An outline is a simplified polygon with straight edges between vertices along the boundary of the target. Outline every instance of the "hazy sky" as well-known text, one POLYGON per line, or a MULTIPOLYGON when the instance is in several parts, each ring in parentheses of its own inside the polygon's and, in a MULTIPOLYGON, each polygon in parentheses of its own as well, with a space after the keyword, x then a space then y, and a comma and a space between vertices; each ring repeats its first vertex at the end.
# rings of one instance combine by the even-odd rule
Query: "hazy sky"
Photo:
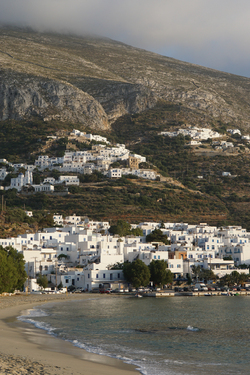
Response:
POLYGON ((82 35, 86 33, 93 33, 124 42, 128 44, 182 60, 241 75, 250 77, 250 0, 0 0, 0 24, 9 24, 32 27, 40 31, 53 30, 61 32, 69 31, 82 35))

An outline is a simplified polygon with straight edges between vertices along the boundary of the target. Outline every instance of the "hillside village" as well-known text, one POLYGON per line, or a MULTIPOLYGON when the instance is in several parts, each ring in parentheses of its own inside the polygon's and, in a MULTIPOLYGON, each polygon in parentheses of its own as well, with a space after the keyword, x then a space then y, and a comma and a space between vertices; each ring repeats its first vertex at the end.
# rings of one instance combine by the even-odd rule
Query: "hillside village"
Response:
MULTIPOLYGON (((182 135, 186 137, 190 137, 191 141, 187 144, 190 146, 197 146, 202 145, 202 141, 212 140, 211 144, 214 149, 218 151, 219 150, 229 151, 233 152, 235 151, 235 147, 233 142, 229 142, 225 140, 219 140, 223 135, 209 128, 200 128, 195 126, 191 127, 177 129, 174 131, 163 131, 159 133, 160 135, 167 136, 171 138, 176 137, 179 135, 182 135)), ((234 136, 237 135, 241 140, 249 143, 250 139, 250 135, 242 135, 240 129, 227 129, 227 133, 234 136)))
MULTIPOLYGON (((175 281, 192 274, 192 266, 199 266, 203 269, 210 269, 219 278, 231 273, 236 270, 240 273, 248 274, 248 269, 236 268, 242 265, 250 266, 250 233, 239 226, 219 228, 202 223, 198 225, 190 225, 186 223, 169 223, 146 222, 131 225, 132 228, 140 228, 144 236, 131 236, 122 237, 109 234, 109 222, 93 221, 88 218, 74 215, 66 217, 57 214, 53 216, 55 224, 60 227, 47 228, 35 233, 29 233, 6 239, 0 239, 0 245, 4 247, 11 246, 23 254, 26 264, 26 271, 28 276, 29 290, 39 290, 36 280, 38 274, 46 275, 49 281, 54 287, 58 286, 79 288, 83 290, 90 291, 102 285, 110 288, 124 290, 128 286, 125 280, 121 269, 112 266, 127 261, 132 262, 137 259, 142 260, 148 266, 152 260, 166 260, 169 270, 173 273, 175 281), (146 243, 146 236, 157 228, 161 228, 162 232, 167 235, 171 242, 168 246, 160 242, 146 243)), ((27 215, 32 216, 32 212, 28 211, 27 215)))
MULTIPOLYGON (((123 176, 134 176, 137 178, 152 180, 160 179, 161 175, 153 169, 142 168, 142 163, 146 163, 146 157, 141 155, 132 153, 124 144, 119 144, 111 145, 107 138, 99 135, 87 134, 75 129, 69 134, 68 140, 82 143, 95 141, 91 148, 82 151, 78 150, 66 149, 63 156, 57 156, 39 155, 33 164, 21 163, 12 163, 5 159, 0 159, 1 166, 0 171, 0 181, 4 181, 7 175, 12 172, 17 173, 22 169, 18 176, 10 179, 10 185, 4 187, 0 186, 1 190, 16 189, 19 193, 26 187, 26 192, 36 192, 53 193, 57 185, 80 185, 78 174, 90 175, 96 171, 108 178, 120 178, 123 176), (59 178, 47 177, 39 184, 33 184, 33 172, 36 171, 42 173, 48 171, 59 171, 59 178), (64 175, 69 172, 71 175, 64 175), (117 162, 118 166, 114 166, 117 162), (71 174, 76 173, 76 175, 71 174)), ((201 141, 212 140, 211 145, 215 151, 220 151, 235 152, 236 148, 233 143, 225 140, 218 140, 222 135, 208 128, 189 127, 170 132, 161 132, 160 135, 167 136, 171 138, 180 135, 180 134, 191 139, 187 146, 197 146, 202 145, 201 141)), ((248 135, 242 136, 240 129, 227 129, 227 132, 232 135, 237 135, 245 142, 250 140, 248 135)), ((48 136, 48 143, 61 138, 58 136, 48 136)), ((234 177, 228 172, 222 172, 222 176, 227 176, 234 177)))
MULTIPOLYGON (((56 170, 60 173, 72 173, 91 174, 96 170, 108 178, 120 178, 124 175, 131 175, 146 179, 155 180, 159 175, 153 170, 139 168, 139 165, 146 162, 146 157, 137 154, 133 154, 122 144, 111 145, 107 138, 97 135, 87 134, 74 129, 70 134, 69 139, 76 139, 82 141, 86 140, 98 142, 103 142, 100 144, 93 144, 91 150, 81 151, 76 151, 66 150, 64 156, 60 157, 50 157, 46 155, 39 155, 34 164, 19 163, 15 164, 9 162, 5 159, 1 159, 0 162, 5 165, 0 170, 0 180, 4 180, 8 174, 7 167, 13 168, 14 172, 18 172, 21 168, 25 170, 25 174, 21 173, 15 178, 11 178, 10 185, 5 187, 5 190, 16 188, 19 193, 25 187, 29 187, 35 192, 53 193, 54 189, 54 185, 58 184, 73 185, 79 185, 79 177, 71 175, 60 175, 58 179, 51 177, 45 178, 41 184, 33 184, 33 171, 38 169, 41 173, 45 170, 56 170), (112 163, 123 162, 128 166, 123 168, 112 168, 112 163)), ((49 138, 55 139, 56 135, 49 138)))

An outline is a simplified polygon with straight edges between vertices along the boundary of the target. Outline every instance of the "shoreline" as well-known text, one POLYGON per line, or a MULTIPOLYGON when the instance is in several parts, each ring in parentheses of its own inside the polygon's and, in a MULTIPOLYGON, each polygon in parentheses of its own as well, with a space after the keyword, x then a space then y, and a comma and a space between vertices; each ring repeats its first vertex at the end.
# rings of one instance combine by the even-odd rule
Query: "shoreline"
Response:
POLYGON ((135 366, 125 363, 121 360, 96 354, 93 354, 75 346, 71 343, 47 334, 46 332, 29 324, 18 321, 17 317, 21 315, 21 312, 47 303, 55 303, 93 298, 114 298, 110 296, 84 294, 79 296, 73 295, 28 295, 0 297, 0 374, 4 369, 8 374, 19 375, 33 374, 54 375, 80 374, 89 375, 138 375, 139 373, 135 366))

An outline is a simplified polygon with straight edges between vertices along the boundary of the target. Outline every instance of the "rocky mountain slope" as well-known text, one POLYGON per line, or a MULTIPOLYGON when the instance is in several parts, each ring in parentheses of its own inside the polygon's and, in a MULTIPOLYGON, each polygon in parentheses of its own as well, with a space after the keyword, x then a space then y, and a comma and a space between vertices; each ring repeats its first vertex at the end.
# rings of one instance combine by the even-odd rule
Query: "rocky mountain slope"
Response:
POLYGON ((82 37, 67 35, 41 34, 28 30, 0 28, 0 120, 11 119, 24 119, 33 116, 38 116, 46 121, 53 119, 86 125, 93 129, 104 131, 110 129, 110 124, 122 115, 139 113, 154 107, 159 99, 183 106, 195 115, 189 117, 189 123, 207 127, 217 120, 235 125, 246 130, 250 125, 250 79, 212 70, 159 55, 104 38, 82 37))

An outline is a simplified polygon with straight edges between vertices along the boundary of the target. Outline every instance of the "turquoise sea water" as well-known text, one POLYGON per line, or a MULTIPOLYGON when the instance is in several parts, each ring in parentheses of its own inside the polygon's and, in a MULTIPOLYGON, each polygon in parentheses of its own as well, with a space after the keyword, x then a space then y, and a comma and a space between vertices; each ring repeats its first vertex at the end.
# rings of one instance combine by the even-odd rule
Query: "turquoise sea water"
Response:
POLYGON ((110 296, 95 299, 90 297, 88 299, 59 303, 48 304, 29 311, 20 319, 33 324, 40 328, 45 329, 48 333, 69 341, 73 344, 90 352, 122 359, 125 362, 137 365, 142 373, 146 375, 199 374, 250 374, 250 297, 179 297, 155 299, 151 298, 114 297, 110 296))

